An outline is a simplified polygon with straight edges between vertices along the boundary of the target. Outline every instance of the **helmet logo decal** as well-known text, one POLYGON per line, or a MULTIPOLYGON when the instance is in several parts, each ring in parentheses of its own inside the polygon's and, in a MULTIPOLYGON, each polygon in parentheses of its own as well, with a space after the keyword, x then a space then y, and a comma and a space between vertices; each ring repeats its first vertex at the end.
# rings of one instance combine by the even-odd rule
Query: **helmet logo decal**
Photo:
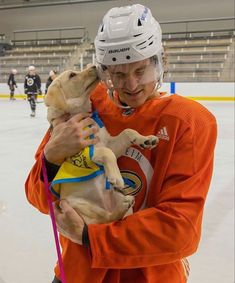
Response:
POLYGON ((110 50, 109 51, 108 53, 117 53, 129 51, 131 49, 128 47, 126 48, 122 48, 110 50))
POLYGON ((146 18, 148 13, 148 9, 146 6, 143 12, 143 14, 142 14, 140 19, 143 21, 145 21, 146 18))

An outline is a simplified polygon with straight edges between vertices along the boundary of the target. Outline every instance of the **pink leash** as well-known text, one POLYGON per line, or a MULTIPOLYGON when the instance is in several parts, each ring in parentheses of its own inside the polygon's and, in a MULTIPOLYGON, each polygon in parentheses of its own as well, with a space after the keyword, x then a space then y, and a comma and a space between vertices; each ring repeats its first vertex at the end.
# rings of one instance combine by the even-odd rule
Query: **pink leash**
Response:
POLYGON ((53 211, 52 201, 50 193, 50 188, 48 180, 45 162, 44 155, 42 158, 42 169, 43 177, 45 185, 47 199, 49 207, 51 221, 52 221, 53 230, 56 247, 58 260, 60 271, 61 278, 60 279, 62 283, 66 283, 64 268, 63 264, 62 259, 59 241, 56 224, 54 210, 53 211))

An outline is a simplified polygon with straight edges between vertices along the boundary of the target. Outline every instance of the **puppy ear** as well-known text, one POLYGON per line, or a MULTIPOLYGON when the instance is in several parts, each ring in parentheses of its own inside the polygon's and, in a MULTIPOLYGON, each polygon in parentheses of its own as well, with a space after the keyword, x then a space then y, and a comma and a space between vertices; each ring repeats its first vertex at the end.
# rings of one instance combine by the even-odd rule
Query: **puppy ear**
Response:
POLYGON ((56 80, 49 86, 48 91, 44 99, 45 105, 48 107, 53 107, 66 112, 67 108, 67 105, 62 88, 60 80, 56 80))

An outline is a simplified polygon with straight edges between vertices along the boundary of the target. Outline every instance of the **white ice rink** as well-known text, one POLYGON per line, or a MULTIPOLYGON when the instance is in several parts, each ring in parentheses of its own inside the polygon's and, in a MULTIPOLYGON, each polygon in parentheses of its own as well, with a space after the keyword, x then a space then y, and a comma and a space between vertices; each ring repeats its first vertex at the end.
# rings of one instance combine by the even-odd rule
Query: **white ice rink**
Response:
MULTIPOLYGON (((56 255, 52 229, 49 217, 40 213, 27 202, 24 189, 24 183, 27 175, 34 161, 33 157, 36 149, 48 125, 46 118, 46 110, 43 103, 37 104, 37 115, 34 119, 29 117, 30 112, 28 102, 21 100, 11 101, 0 99, 0 155, 1 159, 0 168, 1 179, 0 198, 0 283, 50 283, 53 276, 53 268, 56 261, 56 255)), ((204 102, 203 104, 216 116, 218 123, 218 139, 216 149, 214 174, 205 208, 202 237, 198 252, 190 258, 191 268, 189 283, 234 283, 234 277, 234 106, 233 102, 204 102)))

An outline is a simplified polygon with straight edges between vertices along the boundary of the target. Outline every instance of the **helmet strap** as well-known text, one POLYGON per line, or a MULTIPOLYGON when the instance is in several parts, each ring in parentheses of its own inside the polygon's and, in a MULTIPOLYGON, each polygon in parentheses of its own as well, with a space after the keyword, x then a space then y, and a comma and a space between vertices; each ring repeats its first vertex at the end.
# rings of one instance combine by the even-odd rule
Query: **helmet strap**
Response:
POLYGON ((107 92, 109 96, 116 106, 117 106, 123 109, 130 109, 133 107, 127 106, 129 105, 125 106, 119 102, 119 101, 114 95, 114 91, 115 91, 113 87, 110 88, 108 88, 107 92))

